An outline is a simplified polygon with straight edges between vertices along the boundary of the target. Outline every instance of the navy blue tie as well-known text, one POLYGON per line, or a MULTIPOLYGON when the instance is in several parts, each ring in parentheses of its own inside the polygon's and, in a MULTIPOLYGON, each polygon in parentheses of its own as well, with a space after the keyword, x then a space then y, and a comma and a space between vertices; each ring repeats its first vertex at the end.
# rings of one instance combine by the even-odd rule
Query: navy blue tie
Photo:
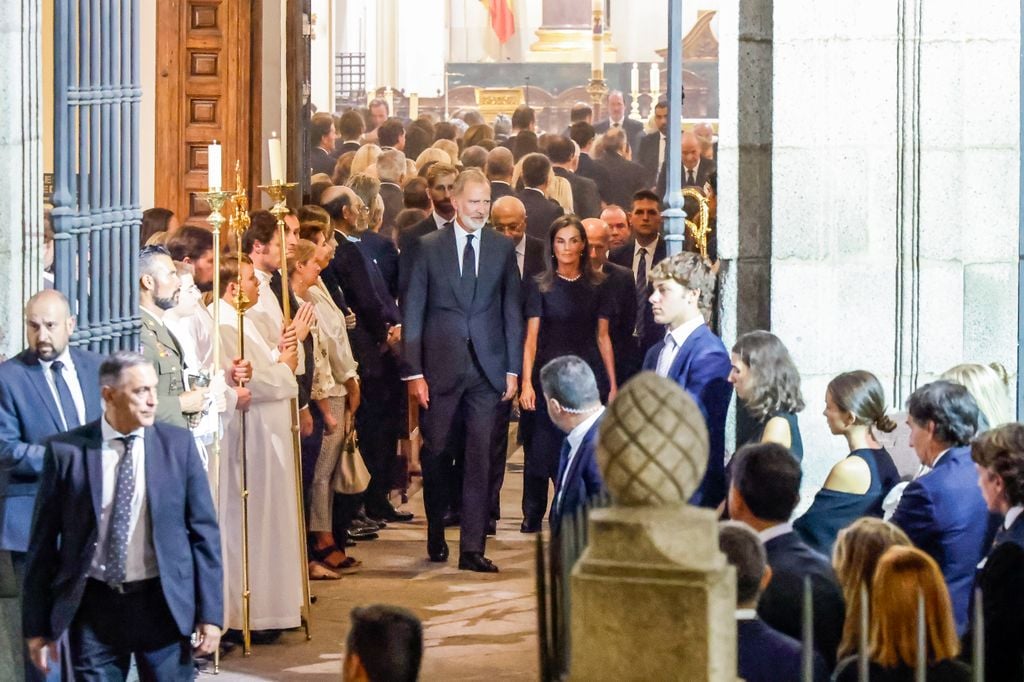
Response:
POLYGON ((639 261, 637 266, 635 286, 636 286, 637 306, 637 310, 635 324, 635 336, 642 336, 644 323, 644 314, 648 296, 647 292, 648 284, 646 254, 647 256, 647 249, 643 247, 639 249, 639 261))
POLYGON ((477 277, 476 272, 476 263, 475 250, 473 246, 473 240, 475 236, 471 234, 466 236, 467 241, 463 252, 461 282, 464 292, 471 297, 475 291, 476 281, 477 277))
POLYGON ((55 360, 50 367, 60 401, 60 406, 67 429, 72 429, 81 425, 76 406, 67 383, 62 375, 62 371, 64 364, 59 360, 55 360))
POLYGON ((572 448, 567 438, 563 442, 560 452, 559 459, 559 467, 558 469, 559 475, 557 483, 557 489, 555 505, 560 507, 562 498, 564 496, 563 481, 569 466, 569 458, 572 448))
POLYGON ((125 582, 127 552, 130 530, 132 500, 135 489, 135 476, 132 447, 135 436, 127 436, 118 438, 124 445, 124 453, 117 464, 114 498, 108 528, 104 575, 105 582, 112 585, 118 585, 125 582))

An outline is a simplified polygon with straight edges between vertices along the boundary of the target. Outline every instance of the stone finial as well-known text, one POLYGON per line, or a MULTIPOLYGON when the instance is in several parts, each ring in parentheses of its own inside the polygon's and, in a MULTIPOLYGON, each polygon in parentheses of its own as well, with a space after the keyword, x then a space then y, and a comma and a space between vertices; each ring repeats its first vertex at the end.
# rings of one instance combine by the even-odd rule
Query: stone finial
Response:
POLYGON ((708 460, 708 435, 703 416, 693 399, 675 383, 652 372, 643 372, 627 383, 609 407, 601 425, 597 458, 605 482, 616 506, 663 506, 685 504, 700 485, 708 460))

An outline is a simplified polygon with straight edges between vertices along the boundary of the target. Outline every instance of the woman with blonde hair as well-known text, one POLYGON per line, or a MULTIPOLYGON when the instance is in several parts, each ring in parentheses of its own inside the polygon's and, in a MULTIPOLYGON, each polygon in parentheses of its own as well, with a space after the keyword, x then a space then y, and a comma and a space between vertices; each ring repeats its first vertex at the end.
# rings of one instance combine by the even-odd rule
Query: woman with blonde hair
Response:
MULTIPOLYGON (((546 197, 555 201, 562 207, 565 214, 574 214, 571 186, 567 180, 554 174, 553 170, 549 170, 545 193, 546 197)), ((510 184, 517 192, 523 190, 525 185, 522 179, 525 156, 515 163, 510 184)))
POLYGON ((888 433, 896 428, 895 422, 887 415, 884 390, 876 377, 868 371, 859 370, 838 375, 829 384, 826 391, 824 415, 832 434, 845 436, 849 451, 848 456, 834 465, 822 489, 818 491, 811 506, 804 515, 794 522, 794 529, 809 546, 827 556, 839 530, 862 516, 883 517, 882 503, 889 491, 900 482, 900 475, 890 455, 875 439, 875 428, 888 433))
POLYGON ((1013 409, 1009 394, 1009 379, 1007 371, 1001 364, 993 362, 987 365, 976 363, 967 363, 958 365, 944 372, 941 378, 963 385, 974 398, 987 423, 987 427, 982 426, 978 431, 984 431, 1014 421, 1013 409))
POLYGON ((746 443, 774 442, 787 447, 797 460, 802 460, 802 444, 797 415, 805 406, 800 387, 800 375, 786 347, 778 337, 768 331, 758 330, 741 335, 731 350, 732 368, 728 380, 735 388, 737 396, 758 426, 746 443))
POLYGON ((857 520, 840 531, 832 552, 832 564, 846 603, 845 623, 837 655, 842 658, 856 653, 860 636, 861 610, 860 586, 867 587, 869 596, 873 577, 880 557, 891 546, 913 546, 904 532, 894 525, 873 517, 866 517, 857 520))
POLYGON ((446 163, 458 166, 460 162, 459 155, 459 148, 457 143, 450 139, 438 139, 432 144, 432 148, 438 149, 446 153, 448 158, 443 161, 446 163))
POLYGON ((377 159, 382 151, 380 147, 374 144, 366 144, 359 148, 355 153, 350 170, 350 177, 360 174, 365 173, 367 168, 376 164, 377 159))
MULTIPOLYGON (((919 599, 923 599, 924 613, 926 679, 937 682, 971 682, 971 669, 956 658, 960 649, 948 591, 938 564, 926 553, 913 547, 893 546, 886 550, 879 561, 871 585, 869 645, 869 679, 875 681, 910 682, 914 681, 918 654, 919 599)), ((833 678, 838 682, 857 682, 859 673, 856 657, 851 656, 840 663, 833 678)))
POLYGON ((436 147, 429 147, 421 152, 417 157, 415 162, 417 173, 420 173, 426 165, 432 162, 447 164, 451 164, 450 156, 443 150, 436 147))

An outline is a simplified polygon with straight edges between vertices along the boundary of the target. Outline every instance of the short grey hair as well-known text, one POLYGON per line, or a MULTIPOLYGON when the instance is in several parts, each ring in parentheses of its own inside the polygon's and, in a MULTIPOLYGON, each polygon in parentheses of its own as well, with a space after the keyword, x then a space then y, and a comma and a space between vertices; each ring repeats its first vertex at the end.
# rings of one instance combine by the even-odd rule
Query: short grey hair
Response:
POLYGON ((767 561, 766 554, 760 539, 753 529, 744 523, 736 521, 724 521, 719 523, 719 547, 729 563, 736 568, 737 594, 737 604, 747 604, 757 600, 767 561))
POLYGON ((138 258, 139 276, 147 275, 154 276, 155 263, 160 257, 164 256, 171 258, 170 253, 167 248, 161 245, 150 245, 142 248, 139 253, 138 258))
POLYGON ((593 370, 582 358, 574 355, 557 357, 545 364, 541 370, 540 377, 543 392, 546 397, 555 399, 563 407, 573 410, 584 410, 600 404, 600 399, 593 370))
POLYGON ((405 155, 401 150, 393 149, 388 149, 379 155, 376 162, 377 172, 378 178, 382 181, 397 183, 405 172, 406 168, 406 159, 405 155))
POLYGON ((101 386, 115 387, 120 385, 123 372, 132 367, 147 365, 152 366, 151 362, 138 352, 121 350, 115 352, 108 356, 102 361, 99 372, 99 381, 101 386))

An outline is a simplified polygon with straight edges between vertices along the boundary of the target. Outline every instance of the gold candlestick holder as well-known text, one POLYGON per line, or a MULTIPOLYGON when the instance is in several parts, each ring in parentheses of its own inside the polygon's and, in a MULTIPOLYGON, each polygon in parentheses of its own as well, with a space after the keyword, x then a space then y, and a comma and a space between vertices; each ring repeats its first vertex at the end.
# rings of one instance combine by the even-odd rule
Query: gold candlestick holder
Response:
MULTIPOLYGON (((303 593, 302 613, 305 632, 307 640, 311 639, 311 596, 305 546, 307 536, 303 501, 301 451, 299 428, 299 414, 297 397, 292 399, 292 435, 295 467, 297 511, 299 530, 301 570, 303 593)), ((292 315, 286 252, 287 236, 284 216, 290 212, 286 202, 287 193, 298 184, 277 180, 270 184, 258 187, 268 194, 274 203, 270 210, 277 220, 282 257, 280 270, 282 289, 281 296, 284 321, 286 326, 291 323, 292 315)))

